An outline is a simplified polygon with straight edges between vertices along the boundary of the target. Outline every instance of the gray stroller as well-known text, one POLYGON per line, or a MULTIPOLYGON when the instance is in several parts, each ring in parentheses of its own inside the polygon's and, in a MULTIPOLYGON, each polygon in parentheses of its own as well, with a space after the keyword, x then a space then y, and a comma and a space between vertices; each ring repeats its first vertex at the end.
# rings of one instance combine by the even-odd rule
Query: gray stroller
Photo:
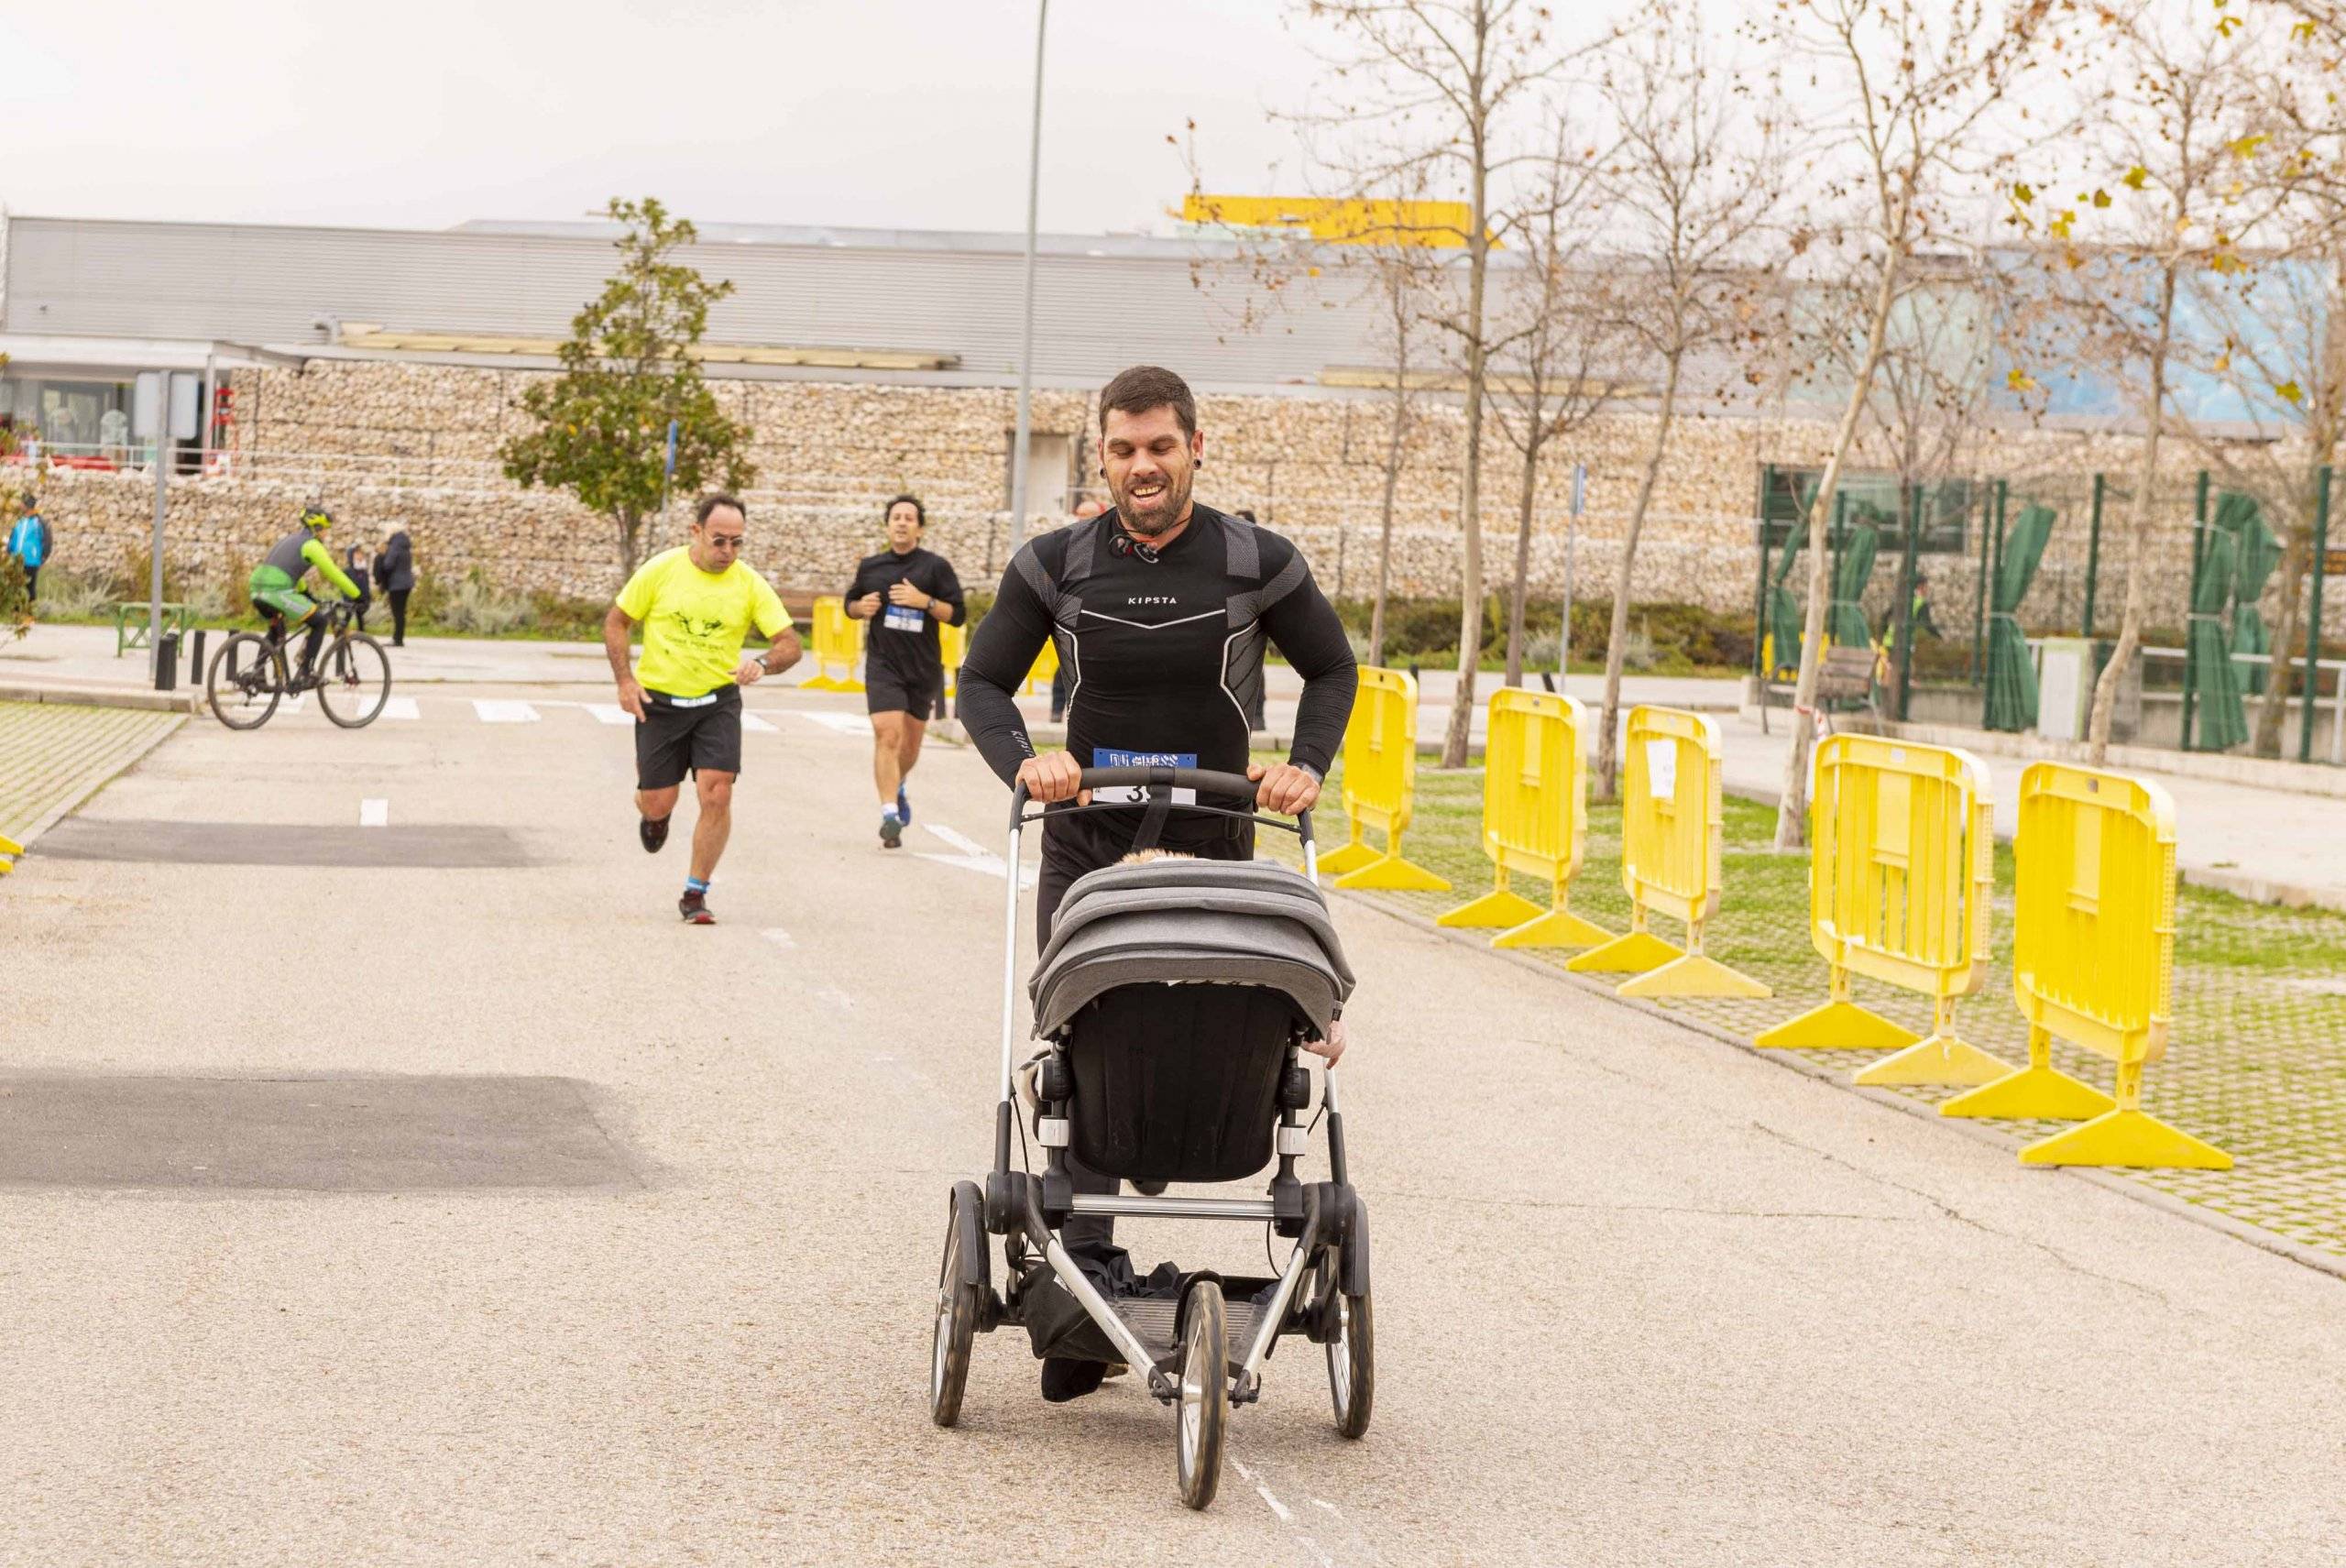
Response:
POLYGON ((1348 1181, 1334 1069, 1321 1078, 1328 1179, 1304 1182, 1297 1166, 1310 1146, 1312 1079, 1299 1047, 1326 1034, 1354 985, 1321 894, 1309 811, 1291 823, 1199 801, 1251 798, 1255 786, 1236 775, 1175 767, 1085 769, 1084 789, 1120 789, 1133 799, 1057 810, 1145 810, 1138 841, 1151 844, 1169 811, 1217 813, 1297 833, 1307 859, 1304 876, 1271 862, 1166 859, 1093 871, 1069 888, 1028 990, 1044 1053, 1032 1066, 1033 1134, 1046 1167, 1034 1174, 1014 1079, 1020 838, 1032 815, 1023 786, 1014 792, 1010 834, 1001 1080, 992 1173, 953 1187, 935 1316, 931 1397, 934 1421, 948 1428, 959 1420, 974 1333, 1010 1325, 1026 1329, 1035 1354, 1125 1364, 1150 1395, 1177 1409, 1177 1473, 1184 1503, 1202 1509, 1217 1490, 1228 1411, 1259 1398, 1264 1367, 1281 1337, 1297 1335, 1324 1346, 1336 1427, 1348 1439, 1365 1433, 1374 1398, 1367 1215, 1348 1181), (1291 1246, 1277 1275, 1253 1277, 1161 1268, 1144 1281, 1067 1252, 1058 1233, 1075 1215, 1163 1217, 1260 1223, 1291 1246), (1169 1196, 1168 1183, 1232 1183, 1256 1177, 1277 1161, 1262 1196, 1169 1196), (1105 1196, 1073 1191, 1069 1158, 1132 1185, 1134 1192, 1105 1196), (1003 1285, 996 1289, 990 1234, 1002 1237, 1003 1285), (1015 1130, 1022 1169, 1011 1162, 1015 1130))

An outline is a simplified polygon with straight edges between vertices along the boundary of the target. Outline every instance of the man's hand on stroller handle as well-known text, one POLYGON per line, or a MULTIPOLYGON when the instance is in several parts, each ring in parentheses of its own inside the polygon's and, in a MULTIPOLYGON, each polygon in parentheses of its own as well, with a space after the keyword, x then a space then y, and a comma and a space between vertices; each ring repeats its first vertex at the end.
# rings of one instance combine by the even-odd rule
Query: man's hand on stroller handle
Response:
POLYGON ((1322 1057, 1330 1067, 1335 1066, 1344 1051, 1347 1044, 1347 1026, 1344 1020, 1340 1017, 1332 1021, 1325 1039, 1314 1039, 1304 1042, 1302 1048, 1308 1052, 1322 1057))
POLYGON ((1025 787, 1029 801, 1046 805, 1077 797, 1079 806, 1090 804, 1090 792, 1080 790, 1082 769, 1071 753, 1061 750, 1031 757, 1021 763, 1014 783, 1025 787))
POLYGON ((1256 803, 1265 809, 1291 817, 1315 806, 1321 790, 1320 781, 1299 765, 1282 762, 1266 767, 1259 763, 1250 764, 1246 775, 1250 781, 1257 781, 1256 803))

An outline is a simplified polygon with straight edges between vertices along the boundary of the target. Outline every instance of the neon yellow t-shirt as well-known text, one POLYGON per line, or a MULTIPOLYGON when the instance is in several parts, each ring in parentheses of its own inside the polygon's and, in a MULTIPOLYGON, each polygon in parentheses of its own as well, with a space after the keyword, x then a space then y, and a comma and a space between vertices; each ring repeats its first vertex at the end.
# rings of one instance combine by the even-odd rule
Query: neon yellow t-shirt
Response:
POLYGON ((758 573, 738 560, 721 573, 710 574, 697 567, 684 546, 653 556, 640 567, 617 597, 618 608, 643 626, 643 650, 636 674, 644 687, 674 697, 696 697, 731 684, 751 626, 770 639, 793 623, 773 589, 758 573))

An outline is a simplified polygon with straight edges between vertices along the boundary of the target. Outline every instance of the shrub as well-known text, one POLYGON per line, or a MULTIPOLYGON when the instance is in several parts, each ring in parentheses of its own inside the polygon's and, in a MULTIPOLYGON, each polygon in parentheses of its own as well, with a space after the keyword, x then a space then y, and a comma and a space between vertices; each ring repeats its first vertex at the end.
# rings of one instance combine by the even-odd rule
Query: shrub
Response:
POLYGON ((98 618, 121 597, 117 584, 103 573, 70 573, 59 568, 48 568, 40 575, 38 604, 44 620, 80 620, 98 618))
POLYGON ((445 630, 481 636, 499 636, 530 625, 532 609, 525 598, 495 587, 477 567, 469 572, 455 587, 437 594, 431 607, 433 622, 445 630))

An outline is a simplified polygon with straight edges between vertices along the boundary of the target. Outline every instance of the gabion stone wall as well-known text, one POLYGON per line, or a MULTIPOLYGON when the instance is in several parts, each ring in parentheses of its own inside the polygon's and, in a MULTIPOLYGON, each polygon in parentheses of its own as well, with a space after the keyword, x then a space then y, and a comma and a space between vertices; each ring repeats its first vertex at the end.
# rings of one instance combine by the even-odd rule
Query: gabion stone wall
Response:
MULTIPOLYGON (((173 480, 167 553, 202 574, 245 570, 314 495, 336 510, 338 545, 397 521, 413 535, 421 571, 456 578, 477 568, 506 587, 599 598, 619 577, 613 526, 560 494, 519 489, 497 469, 498 444, 528 427, 519 398, 539 371, 321 359, 302 369, 238 372, 233 378, 237 425, 227 473, 173 480)), ((931 515, 930 541, 975 585, 998 576, 1008 551, 1008 448, 1015 405, 1009 390, 718 379, 717 394, 754 433, 749 560, 786 587, 836 589, 858 556, 880 546, 880 505, 899 489, 922 494, 931 515)), ((1198 496, 1225 510, 1244 507, 1302 544, 1326 588, 1362 597, 1374 587, 1391 404, 1376 395, 1208 396, 1200 406, 1207 455, 1198 496)), ((1820 464, 1833 430, 1827 418, 1724 416, 1698 409, 1678 419, 1657 475, 1631 596, 1739 613, 1752 605, 1757 562, 1751 524, 1761 466, 1820 464)), ((1649 411, 1626 405, 1549 443, 1537 473, 1528 577, 1536 596, 1561 596, 1570 554, 1576 598, 1608 598, 1655 427, 1649 411), (1570 476, 1575 462, 1590 466, 1584 511, 1567 543, 1570 476)), ((1984 432, 1957 468, 2011 476, 2014 508, 2040 489, 2064 510, 2029 607, 2030 619, 2055 619, 2060 595, 2077 600, 2086 545, 2080 477, 2130 466, 2132 440, 2034 431, 1984 432)), ((1403 597, 1454 596, 1460 576, 1462 415, 1453 403, 1421 407, 1406 436, 1393 532, 1390 591, 1403 597)), ((66 569, 110 566, 147 546, 152 485, 142 474, 55 474, 43 482, 66 569)), ((1485 438, 1481 510, 1485 581, 1495 592, 1510 586, 1525 463, 1492 420, 1485 438)), ((1097 483, 1090 444, 1091 393, 1047 389, 1036 397, 1035 429, 1072 438, 1074 493, 1097 483)), ((2163 503, 2160 536, 2147 560, 2154 621, 2180 622, 2190 562, 2163 503)), ((1927 561, 1943 615, 1969 601, 1977 555, 1927 561)), ((2122 508, 2106 515, 2100 618, 2114 625, 2121 590, 2122 508)), ((666 526, 647 529, 646 553, 680 540, 692 498, 679 497, 666 526)), ((2162 497, 2188 496, 2187 455, 2179 455, 2162 497)), ((1858 466, 1886 466, 1882 452, 1864 450, 1858 466)), ((1065 521, 1038 515, 1029 531, 1065 521)))

